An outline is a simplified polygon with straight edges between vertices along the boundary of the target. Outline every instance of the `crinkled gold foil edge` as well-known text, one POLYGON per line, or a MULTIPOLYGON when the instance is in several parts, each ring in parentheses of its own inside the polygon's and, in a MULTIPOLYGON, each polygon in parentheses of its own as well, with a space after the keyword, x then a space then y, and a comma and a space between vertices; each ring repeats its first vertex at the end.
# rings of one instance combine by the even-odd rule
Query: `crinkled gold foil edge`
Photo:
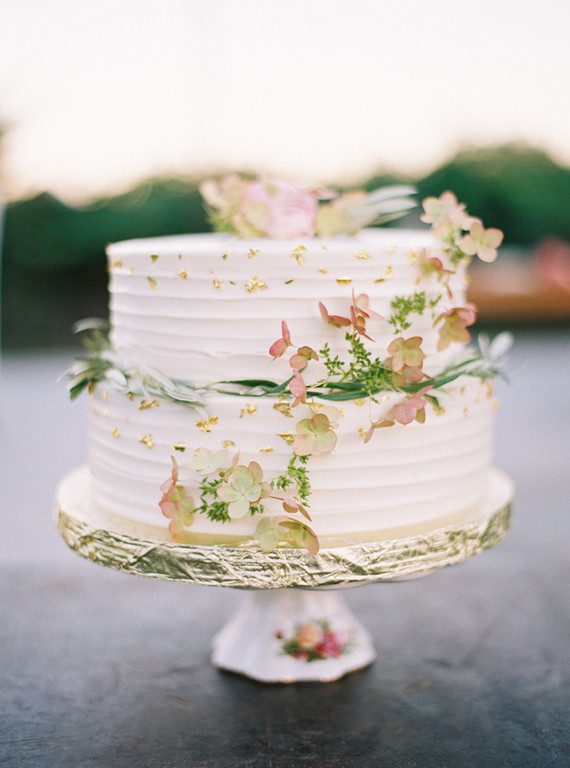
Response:
POLYGON ((230 546, 199 546, 166 541, 143 540, 96 526, 77 518, 58 506, 58 528, 67 545, 81 556, 101 565, 125 572, 157 578, 203 585, 254 589, 299 587, 310 588, 348 584, 355 585, 375 581, 388 581, 419 574, 461 562, 500 542, 508 531, 510 521, 511 505, 509 501, 483 520, 461 524, 406 538, 323 549, 314 557, 303 550, 291 548, 278 549, 264 554, 254 542, 230 546))

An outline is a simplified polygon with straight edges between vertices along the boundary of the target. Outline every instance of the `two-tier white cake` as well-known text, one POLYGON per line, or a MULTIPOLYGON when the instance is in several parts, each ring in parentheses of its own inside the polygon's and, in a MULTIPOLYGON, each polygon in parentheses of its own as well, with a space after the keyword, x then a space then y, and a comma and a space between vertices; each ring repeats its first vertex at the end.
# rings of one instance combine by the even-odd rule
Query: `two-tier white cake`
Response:
POLYGON ((497 230, 486 230, 449 194, 426 202, 424 217, 433 230, 365 229, 353 235, 337 234, 338 229, 368 212, 362 198, 311 204, 315 193, 288 193, 287 209, 279 220, 278 202, 284 186, 234 181, 207 189, 209 201, 236 232, 129 241, 109 246, 111 347, 99 351, 95 365, 74 373, 73 384, 89 382, 90 479, 92 499, 107 515, 154 527, 169 527, 172 537, 200 543, 235 542, 255 537, 266 552, 276 546, 302 545, 313 551, 320 546, 411 535, 475 517, 486 495, 491 464, 495 361, 483 358, 466 344, 476 311, 465 300, 465 267, 475 253, 490 261, 500 240, 497 230))

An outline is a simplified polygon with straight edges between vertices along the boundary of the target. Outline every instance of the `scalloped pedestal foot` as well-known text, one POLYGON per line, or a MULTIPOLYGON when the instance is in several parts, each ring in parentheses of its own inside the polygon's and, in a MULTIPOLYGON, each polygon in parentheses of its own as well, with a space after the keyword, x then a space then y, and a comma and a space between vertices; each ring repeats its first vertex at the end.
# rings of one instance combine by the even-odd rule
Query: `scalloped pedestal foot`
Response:
POLYGON ((212 661, 215 666, 267 683, 283 683, 299 681, 332 681, 372 663, 376 657, 369 633, 361 626, 338 593, 329 591, 287 589, 248 591, 239 610, 215 638, 212 661))

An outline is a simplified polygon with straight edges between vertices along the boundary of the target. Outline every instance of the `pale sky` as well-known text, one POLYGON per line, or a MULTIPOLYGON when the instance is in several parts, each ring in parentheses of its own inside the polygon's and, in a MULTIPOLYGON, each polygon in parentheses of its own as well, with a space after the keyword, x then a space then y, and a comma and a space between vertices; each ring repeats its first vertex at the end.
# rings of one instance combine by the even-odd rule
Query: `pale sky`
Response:
POLYGON ((384 168, 414 173, 428 170, 464 144, 486 144, 520 140, 546 149, 559 161, 570 166, 570 57, 568 53, 570 2, 559 0, 278 0, 99 0, 94 4, 71 0, 4 0, 0 18, 0 121, 8 125, 0 170, 6 197, 12 198, 47 189, 69 200, 83 200, 102 193, 119 191, 150 175, 199 173, 222 169, 248 168, 305 183, 350 182, 384 168))

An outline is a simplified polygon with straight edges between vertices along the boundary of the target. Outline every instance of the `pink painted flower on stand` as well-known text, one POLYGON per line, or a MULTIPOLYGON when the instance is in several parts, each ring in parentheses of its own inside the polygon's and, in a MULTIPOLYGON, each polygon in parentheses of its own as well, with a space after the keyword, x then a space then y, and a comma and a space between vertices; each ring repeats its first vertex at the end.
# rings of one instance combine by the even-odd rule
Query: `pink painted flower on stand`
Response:
POLYGON ((289 329, 286 322, 282 320, 282 336, 269 348, 269 354, 275 359, 282 356, 288 347, 292 345, 289 329))
POLYGON ((477 255, 482 261, 489 262, 493 262, 497 256, 497 248, 501 245, 503 238, 503 232, 498 229, 490 228, 485 230, 480 220, 475 220, 470 227, 469 234, 464 235, 458 243, 458 247, 466 254, 470 256, 477 255))
POLYGON ((468 305, 467 307, 453 308, 442 314, 435 321, 434 326, 443 321, 439 331, 439 338, 437 346, 438 351, 443 351, 453 342, 465 344, 470 340, 471 336, 466 327, 474 324, 476 317, 476 311, 474 305, 468 305))
POLYGON ((300 661, 311 662, 332 658, 336 658, 347 652, 351 646, 350 638, 344 633, 333 629, 327 621, 314 621, 309 620, 297 626, 289 638, 285 637, 283 632, 278 631, 275 636, 281 643, 282 652, 300 661))
POLYGON ((391 356, 384 364, 388 363, 392 371, 396 374, 394 377, 396 385, 401 386, 406 383, 415 383, 421 381, 425 376, 422 367, 424 358, 424 354, 420 347, 423 340, 422 337, 415 336, 408 339, 401 337, 394 339, 387 348, 391 356))
POLYGON ((244 517, 249 511, 251 506, 259 503, 261 499, 271 494, 271 489, 268 483, 263 482, 263 472, 261 466, 256 462, 251 461, 248 466, 238 465, 231 473, 228 484, 220 486, 217 491, 219 498, 228 503, 228 513, 230 518, 235 519, 244 517))
POLYGON ((335 448, 337 441, 337 437, 332 428, 329 418, 323 413, 318 413, 309 418, 305 418, 298 422, 296 426, 297 434, 293 444, 294 453, 299 456, 306 456, 316 453, 329 453, 335 448))
POLYGON ((169 527, 170 533, 174 536, 179 536, 184 527, 192 524, 195 507, 193 499, 187 495, 186 487, 178 485, 179 473, 179 467, 176 460, 173 456, 171 457, 173 465, 171 477, 161 485, 161 490, 163 494, 159 504, 162 514, 171 520, 169 527))

